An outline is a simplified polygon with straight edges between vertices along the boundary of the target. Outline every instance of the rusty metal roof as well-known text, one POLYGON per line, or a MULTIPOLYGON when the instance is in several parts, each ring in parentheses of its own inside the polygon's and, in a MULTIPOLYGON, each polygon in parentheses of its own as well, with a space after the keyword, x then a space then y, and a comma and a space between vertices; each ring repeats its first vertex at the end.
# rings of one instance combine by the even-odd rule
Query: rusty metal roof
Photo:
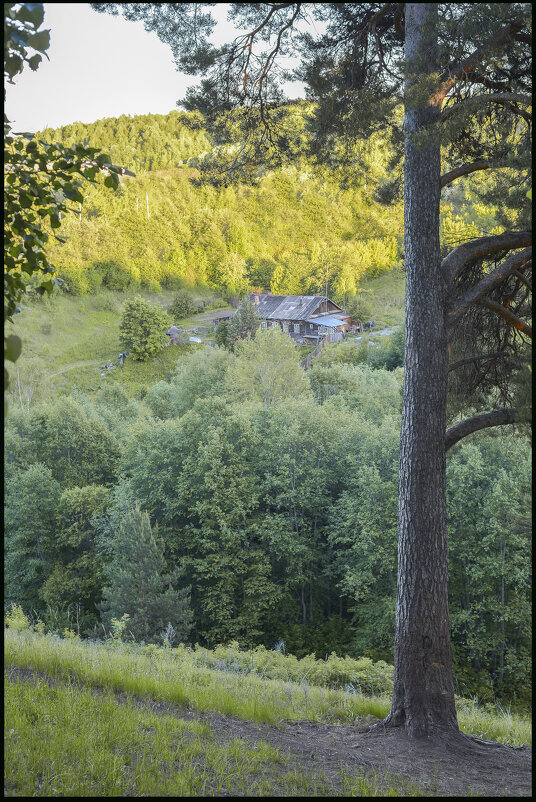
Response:
MULTIPOLYGON (((255 293, 251 296, 253 301, 256 295, 260 301, 254 305, 260 317, 264 319, 281 320, 306 320, 312 316, 319 309, 320 305, 328 299, 324 296, 303 296, 283 295, 279 296, 255 293)), ((331 301, 338 309, 342 309, 331 301)))

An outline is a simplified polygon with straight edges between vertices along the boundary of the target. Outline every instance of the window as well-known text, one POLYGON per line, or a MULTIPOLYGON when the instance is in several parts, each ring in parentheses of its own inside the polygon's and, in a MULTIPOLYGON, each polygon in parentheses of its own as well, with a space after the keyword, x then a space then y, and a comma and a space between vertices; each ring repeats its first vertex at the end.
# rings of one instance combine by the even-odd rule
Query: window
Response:
POLYGON ((299 323, 295 323, 294 326, 294 333, 300 333, 300 325, 299 323))

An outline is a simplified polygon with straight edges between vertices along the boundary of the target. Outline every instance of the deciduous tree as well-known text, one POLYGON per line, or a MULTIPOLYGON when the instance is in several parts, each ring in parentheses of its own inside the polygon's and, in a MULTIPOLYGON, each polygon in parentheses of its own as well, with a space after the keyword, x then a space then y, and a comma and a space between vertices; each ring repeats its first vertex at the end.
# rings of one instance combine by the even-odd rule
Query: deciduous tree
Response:
MULTIPOLYGON (((35 140, 33 133, 12 133, 10 122, 4 113, 4 172, 5 176, 4 197, 4 323, 13 321, 13 315, 20 311, 18 304, 26 289, 27 279, 33 275, 39 276, 40 282, 36 288, 39 293, 51 292, 57 280, 53 278, 54 268, 47 256, 47 244, 51 232, 61 227, 61 218, 72 209, 71 202, 81 204, 84 200, 81 188, 86 181, 95 183, 97 175, 105 168, 107 176, 103 182, 110 187, 118 187, 120 168, 111 165, 109 157, 96 149, 78 145, 70 147, 35 140)), ((50 37, 48 30, 39 30, 44 20, 43 3, 5 3, 4 8, 4 77, 9 84, 27 65, 35 72, 49 47, 50 37)), ((15 363, 23 347, 20 338, 5 327, 4 338, 4 359, 15 363)), ((4 366, 4 380, 5 390, 9 385, 9 374, 4 366)))

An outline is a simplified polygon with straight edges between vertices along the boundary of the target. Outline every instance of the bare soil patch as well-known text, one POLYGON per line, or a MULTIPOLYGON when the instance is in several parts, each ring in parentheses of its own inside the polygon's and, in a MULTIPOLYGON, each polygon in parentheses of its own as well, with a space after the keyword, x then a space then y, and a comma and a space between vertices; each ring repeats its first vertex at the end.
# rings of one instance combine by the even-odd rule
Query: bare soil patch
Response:
MULTIPOLYGON (((444 796, 526 797, 532 796, 531 773, 531 747, 513 748, 498 744, 465 747, 460 743, 445 744, 431 739, 413 740, 400 730, 370 729, 370 725, 378 720, 371 718, 357 720, 353 726, 330 725, 312 721, 284 721, 279 727, 242 720, 215 713, 188 709, 147 697, 135 697, 123 692, 114 692, 118 703, 130 703, 153 712, 208 724, 222 740, 239 738, 252 742, 263 740, 294 757, 299 764, 334 778, 344 769, 347 774, 362 771, 385 775, 387 783, 391 783, 390 778, 401 777, 431 793, 444 796)), ((5 675, 25 681, 46 680, 52 687, 64 682, 39 672, 14 666, 5 666, 5 675)), ((107 692, 107 688, 91 688, 94 693, 107 692)))

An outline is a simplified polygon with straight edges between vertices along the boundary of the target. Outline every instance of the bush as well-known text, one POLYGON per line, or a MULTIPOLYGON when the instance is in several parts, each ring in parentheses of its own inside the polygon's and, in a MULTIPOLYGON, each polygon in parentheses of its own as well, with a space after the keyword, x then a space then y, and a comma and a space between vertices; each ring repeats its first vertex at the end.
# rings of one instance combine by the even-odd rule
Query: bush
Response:
POLYGON ((125 301, 120 327, 120 344, 130 355, 135 360, 145 360, 158 353, 167 340, 165 332, 170 327, 170 319, 160 306, 155 306, 140 297, 125 301))
MULTIPOLYGON (((283 655, 280 650, 269 650, 261 645, 252 650, 241 651, 236 641, 224 646, 218 646, 211 650, 196 645, 192 656, 196 663, 209 668, 240 673, 254 673, 266 678, 297 682, 306 682, 312 685, 344 689, 370 695, 392 694, 394 667, 382 661, 374 662, 369 658, 363 657, 356 659, 349 657, 340 657, 333 653, 325 660, 318 660, 311 654, 299 659, 293 655, 283 655)), ((172 652, 178 657, 187 647, 179 647, 172 652)))
POLYGON ((103 282, 103 277, 101 272, 93 267, 91 267, 86 270, 84 274, 87 282, 89 291, 92 295, 99 291, 103 282))
POLYGON ((183 289, 184 285, 184 281, 180 276, 169 273, 164 273, 161 280, 161 285, 164 289, 171 290, 179 290, 183 289))
POLYGON ((219 323, 216 329, 215 334, 215 339, 218 345, 222 347, 226 347, 229 329, 229 322, 224 320, 219 323))
POLYGON ((175 294, 173 301, 168 310, 169 314, 175 319, 185 318, 200 311, 200 308, 198 307, 190 293, 183 289, 175 294))
POLYGON ((403 328, 399 328, 393 334, 381 348, 371 350, 368 361, 371 367, 383 369, 391 371, 398 367, 403 367, 404 363, 404 343, 405 337, 403 328))
POLYGON ((93 266, 93 270, 101 275, 102 286, 113 291, 124 291, 137 285, 135 278, 124 266, 117 262, 111 261, 96 262, 93 266))
POLYGON ((6 613, 4 620, 4 624, 7 628, 16 630, 17 631, 22 631, 30 628, 30 621, 24 613, 20 605, 12 603, 10 611, 6 613))
POLYGON ((62 288, 65 292, 74 296, 83 296, 88 294, 90 286, 85 273, 81 270, 69 269, 63 269, 60 274, 60 278, 63 279, 62 288))
POLYGON ((228 304, 224 299, 216 299, 205 306, 205 310, 215 310, 229 307, 228 304))
POLYGON ((374 312, 371 299, 363 292, 361 292, 356 295, 351 296, 346 302, 345 307, 347 313, 351 315, 353 321, 368 322, 372 317, 374 312))

